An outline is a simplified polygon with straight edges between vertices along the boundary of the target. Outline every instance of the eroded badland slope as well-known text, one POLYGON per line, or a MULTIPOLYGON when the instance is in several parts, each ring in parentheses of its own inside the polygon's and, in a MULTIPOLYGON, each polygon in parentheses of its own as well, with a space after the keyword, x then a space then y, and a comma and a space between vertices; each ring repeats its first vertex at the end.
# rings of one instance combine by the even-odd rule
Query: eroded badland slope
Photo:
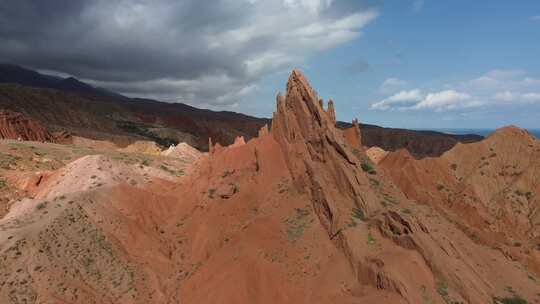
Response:
POLYGON ((521 260, 513 260, 501 251, 478 240, 435 205, 408 199, 392 181, 393 176, 370 162, 355 136, 360 130, 337 130, 332 104, 326 109, 301 73, 294 70, 287 84, 286 94, 278 96, 271 130, 264 126, 257 137, 246 142, 240 137, 230 146, 210 145, 210 153, 185 167, 181 176, 168 177, 139 164, 126 167, 105 156, 87 156, 52 171, 46 181, 33 188, 34 198, 17 202, 0 222, 0 302, 5 303, 459 303, 492 303, 494 298, 523 297, 532 303, 539 300, 540 288, 535 277, 521 260), (99 187, 92 186, 92 175, 106 181, 99 187), (106 170, 99 175, 82 172, 97 170, 96 166, 106 170))
POLYGON ((539 230, 540 218, 538 201, 540 185, 540 142, 524 130, 514 127, 506 127, 496 131, 484 140, 475 144, 458 145, 439 158, 429 158, 421 160, 414 160, 404 151, 389 154, 379 164, 388 172, 408 197, 433 206, 446 216, 451 219, 479 243, 498 249, 510 259, 518 260, 525 264, 532 273, 540 274, 539 230))

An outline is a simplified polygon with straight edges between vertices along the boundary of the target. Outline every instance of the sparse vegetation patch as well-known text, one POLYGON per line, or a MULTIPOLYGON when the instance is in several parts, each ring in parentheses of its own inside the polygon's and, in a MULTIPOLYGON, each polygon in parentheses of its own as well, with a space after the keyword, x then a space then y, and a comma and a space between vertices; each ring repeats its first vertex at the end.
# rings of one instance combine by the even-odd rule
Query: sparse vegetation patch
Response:
POLYGON ((357 219, 364 221, 366 219, 364 211, 360 208, 357 207, 352 210, 352 216, 357 219))
POLYGON ((300 208, 296 208, 294 214, 292 215, 285 221, 287 225, 287 234, 288 240, 292 243, 296 243, 303 234, 305 230, 309 224, 309 219, 310 211, 300 208))
POLYGON ((363 171, 369 174, 373 174, 372 175, 376 174, 376 172, 372 165, 368 162, 364 160, 361 164, 361 167, 363 171))
POLYGON ((496 304, 526 304, 530 303, 526 300, 517 295, 513 295, 512 297, 508 297, 502 298, 497 297, 493 298, 493 303, 496 304))

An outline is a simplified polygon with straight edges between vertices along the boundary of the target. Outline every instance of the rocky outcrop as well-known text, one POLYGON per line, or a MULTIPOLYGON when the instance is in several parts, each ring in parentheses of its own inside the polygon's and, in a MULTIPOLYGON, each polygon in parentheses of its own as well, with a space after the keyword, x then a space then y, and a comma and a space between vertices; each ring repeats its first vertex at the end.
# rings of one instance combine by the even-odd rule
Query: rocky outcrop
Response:
POLYGON ((346 225, 347 219, 342 215, 347 214, 354 208, 360 208, 366 213, 370 213, 376 206, 369 204, 376 199, 370 196, 370 192, 362 191, 364 186, 369 185, 367 178, 359 172, 359 161, 351 151, 345 148, 345 140, 340 131, 335 128, 335 118, 333 110, 333 103, 329 102, 328 111, 323 109, 315 92, 304 77, 298 70, 293 70, 287 84, 287 92, 285 96, 277 95, 277 111, 273 114, 272 135, 282 148, 291 174, 294 178, 297 188, 302 191, 307 191, 312 198, 314 206, 319 218, 332 238, 346 225))
MULTIPOLYGON (((295 69, 291 75, 287 84, 287 92, 285 96, 277 95, 277 109, 273 117, 272 135, 282 148, 284 157, 297 190, 306 193, 321 224, 326 230, 330 239, 335 240, 347 258, 359 282, 376 288, 398 293, 411 304, 422 299, 418 292, 412 290, 411 284, 394 269, 388 267, 389 260, 377 258, 370 254, 363 242, 358 239, 359 235, 367 233, 371 236, 371 232, 361 229, 352 232, 351 227, 356 227, 355 217, 365 220, 376 215, 380 210, 376 193, 370 186, 370 180, 361 168, 361 163, 366 157, 363 151, 348 148, 342 132, 335 127, 333 112, 323 109, 315 92, 301 73, 295 69)), ((417 268, 427 275, 421 279, 427 286, 430 279, 429 268, 418 255, 403 252, 402 259, 416 262, 417 268)), ((407 234, 416 233, 410 226, 407 234)), ((415 243, 410 239, 407 243, 415 243)))
POLYGON ((246 144, 244 137, 240 136, 236 137, 232 145, 230 146, 233 147, 237 147, 242 146, 246 144))
MULTIPOLYGON (((0 139, 13 139, 29 141, 52 142, 56 142, 57 138, 46 129, 39 123, 24 116, 23 114, 7 110, 0 110, 0 139)), ((61 137, 64 138, 68 135, 62 134, 61 137)))
POLYGON ((171 157, 177 158, 186 159, 191 162, 193 162, 201 157, 202 153, 196 149, 192 147, 186 143, 181 143, 175 146, 171 146, 166 150, 162 152, 161 151, 161 155, 171 157))
POLYGON ((362 138, 360 129, 357 118, 352 121, 352 126, 349 128, 343 130, 343 133, 345 137, 347 143, 352 149, 361 150, 363 149, 362 142, 362 138))
POLYGON ((330 122, 335 126, 336 124, 336 116, 334 107, 334 103, 332 99, 331 98, 328 102, 326 113, 330 122))
POLYGON ((366 154, 370 159, 370 160, 376 164, 378 164, 390 153, 378 147, 372 147, 366 150, 366 154))
POLYGON ((237 136, 231 145, 226 146, 222 146, 220 143, 216 143, 215 146, 212 142, 212 138, 209 138, 209 154, 212 155, 217 152, 222 151, 225 149, 229 148, 233 148, 240 147, 246 144, 245 138, 241 136, 237 136))
POLYGON ((320 223, 347 258, 358 281, 362 284, 399 294, 407 303, 433 302, 438 303, 453 302, 488 303, 504 283, 496 281, 486 273, 495 273, 503 270, 513 272, 513 283, 518 281, 534 289, 523 272, 515 272, 509 264, 502 265, 486 257, 495 255, 494 251, 476 244, 470 236, 452 226, 451 221, 433 221, 432 210, 422 209, 417 202, 409 200, 390 182, 385 179, 385 174, 375 169, 364 152, 347 145, 346 135, 335 127, 332 111, 324 110, 318 97, 300 71, 294 70, 288 81, 286 95, 277 95, 277 110, 273 116, 272 135, 282 149, 284 158, 297 190, 307 196, 320 223), (445 282, 445 291, 441 292, 437 282, 445 282), (471 264, 478 268, 486 272, 471 269, 471 264), (475 253, 464 256, 464 250, 475 253), (379 249, 373 250, 376 243, 379 249))

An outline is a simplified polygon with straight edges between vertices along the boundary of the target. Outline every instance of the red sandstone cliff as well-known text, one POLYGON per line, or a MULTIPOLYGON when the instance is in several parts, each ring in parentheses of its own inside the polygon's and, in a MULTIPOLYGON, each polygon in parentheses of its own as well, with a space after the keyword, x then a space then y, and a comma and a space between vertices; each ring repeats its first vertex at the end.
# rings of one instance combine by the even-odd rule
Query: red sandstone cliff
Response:
MULTIPOLYGON (((25 117, 23 114, 7 110, 0 110, 0 139, 16 139, 30 141, 52 142, 56 142, 58 138, 49 132, 38 122, 25 117)), ((63 138, 66 135, 62 135, 63 138)))

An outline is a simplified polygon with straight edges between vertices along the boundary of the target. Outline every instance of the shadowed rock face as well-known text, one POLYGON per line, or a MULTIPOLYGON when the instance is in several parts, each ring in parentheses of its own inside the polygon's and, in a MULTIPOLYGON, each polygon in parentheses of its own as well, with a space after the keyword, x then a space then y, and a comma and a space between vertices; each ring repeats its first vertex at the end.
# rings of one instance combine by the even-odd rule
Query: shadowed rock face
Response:
POLYGON ((40 123, 25 117, 21 114, 16 112, 5 110, 0 110, 0 139, 16 139, 28 141, 56 142, 58 138, 46 130, 40 123))

